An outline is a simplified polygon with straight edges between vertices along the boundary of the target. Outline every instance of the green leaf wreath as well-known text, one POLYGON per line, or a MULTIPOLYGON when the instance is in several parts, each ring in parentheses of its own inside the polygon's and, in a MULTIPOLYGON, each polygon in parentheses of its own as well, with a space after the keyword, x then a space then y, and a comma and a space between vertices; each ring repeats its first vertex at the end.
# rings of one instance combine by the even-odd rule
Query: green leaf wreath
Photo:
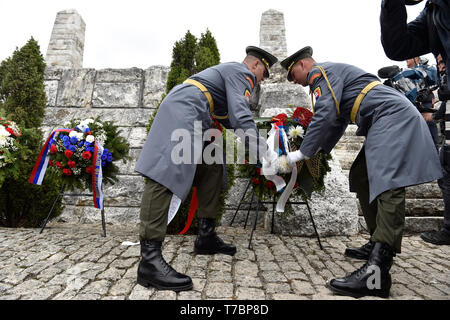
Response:
POLYGON ((117 175, 120 170, 114 162, 121 160, 125 163, 132 158, 129 155, 129 144, 127 140, 119 135, 121 131, 111 122, 102 122, 98 117, 95 119, 84 119, 86 120, 74 119, 65 125, 66 128, 71 128, 69 132, 64 131, 56 132, 54 137, 49 141, 50 145, 49 154, 49 169, 51 174, 55 175, 59 181, 65 185, 65 190, 81 189, 79 190, 88 189, 92 191, 93 160, 95 145, 94 141, 101 145, 105 149, 97 156, 101 157, 102 175, 104 184, 113 184, 118 181, 117 175))

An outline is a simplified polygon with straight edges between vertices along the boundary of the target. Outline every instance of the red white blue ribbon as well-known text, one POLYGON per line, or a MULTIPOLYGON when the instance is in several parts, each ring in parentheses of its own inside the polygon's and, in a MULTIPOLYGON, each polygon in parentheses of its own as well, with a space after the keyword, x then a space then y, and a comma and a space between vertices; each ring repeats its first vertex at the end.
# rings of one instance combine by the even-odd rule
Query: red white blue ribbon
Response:
MULTIPOLYGON (((94 207, 99 209, 103 209, 102 174, 101 156, 103 152, 103 148, 95 139, 92 170, 92 181, 93 197, 94 207)), ((49 153, 51 145, 50 142, 57 132, 65 132, 70 133, 74 129, 55 129, 50 135, 46 141, 39 155, 35 165, 28 181, 33 184, 37 185, 41 185, 47 169, 49 160, 49 153)))
POLYGON ((93 195, 94 207, 99 209, 103 209, 103 203, 102 180, 102 163, 101 156, 103 152, 103 147, 98 143, 95 138, 94 145, 93 163, 92 170, 92 183, 93 195))
POLYGON ((61 132, 70 132, 74 129, 55 129, 50 135, 46 141, 39 155, 30 177, 28 181, 33 184, 41 185, 48 165, 49 159, 49 151, 51 146, 49 142, 52 140, 56 133, 61 132))

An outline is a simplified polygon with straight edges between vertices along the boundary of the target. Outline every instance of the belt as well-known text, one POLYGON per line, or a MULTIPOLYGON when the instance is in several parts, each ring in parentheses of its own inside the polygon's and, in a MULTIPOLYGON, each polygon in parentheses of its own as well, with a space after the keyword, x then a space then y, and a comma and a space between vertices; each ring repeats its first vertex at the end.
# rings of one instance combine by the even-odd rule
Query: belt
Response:
POLYGON ((200 89, 205 96, 208 101, 210 109, 210 113, 213 118, 220 119, 228 119, 229 116, 228 115, 224 116, 218 116, 214 114, 214 102, 212 96, 204 85, 197 81, 192 79, 188 79, 183 82, 184 83, 186 83, 191 84, 195 86, 200 89))
POLYGON ((357 122, 356 121, 356 117, 359 110, 360 105, 366 94, 373 88, 378 85, 379 85, 383 84, 379 81, 373 81, 364 87, 357 97, 352 108, 350 118, 353 123, 357 122))

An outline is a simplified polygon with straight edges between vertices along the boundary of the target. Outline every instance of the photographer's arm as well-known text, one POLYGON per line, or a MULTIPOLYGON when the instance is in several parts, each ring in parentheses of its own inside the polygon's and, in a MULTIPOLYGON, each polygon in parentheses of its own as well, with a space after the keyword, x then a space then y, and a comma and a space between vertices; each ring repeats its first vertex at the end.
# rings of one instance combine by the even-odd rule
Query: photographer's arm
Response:
POLYGON ((393 60, 399 61, 429 53, 428 42, 428 34, 426 14, 426 7, 413 22, 407 23, 407 12, 405 7, 404 0, 382 0, 380 19, 381 29, 381 41, 387 57, 393 60))

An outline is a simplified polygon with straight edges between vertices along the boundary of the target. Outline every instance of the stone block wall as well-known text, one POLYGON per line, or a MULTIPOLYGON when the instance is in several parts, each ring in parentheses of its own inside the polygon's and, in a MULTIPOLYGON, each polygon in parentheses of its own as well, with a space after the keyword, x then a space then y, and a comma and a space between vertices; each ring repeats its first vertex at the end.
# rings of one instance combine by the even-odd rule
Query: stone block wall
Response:
MULTIPOLYGON (((126 69, 63 69, 47 68, 46 73, 45 85, 48 99, 43 129, 46 137, 55 129, 63 126, 66 122, 76 118, 82 119, 100 116, 103 121, 111 121, 121 129, 121 135, 129 141, 132 160, 124 164, 120 161, 116 164, 120 167, 119 182, 112 186, 104 185, 105 213, 107 223, 137 223, 139 219, 139 207, 144 184, 144 178, 134 172, 135 163, 146 138, 146 126, 160 99, 165 90, 169 67, 161 66, 153 66, 145 70, 136 68, 126 69)), ((100 221, 100 210, 93 208, 92 194, 86 191, 66 192, 64 198, 65 210, 58 220, 75 223, 85 223, 100 221)))

